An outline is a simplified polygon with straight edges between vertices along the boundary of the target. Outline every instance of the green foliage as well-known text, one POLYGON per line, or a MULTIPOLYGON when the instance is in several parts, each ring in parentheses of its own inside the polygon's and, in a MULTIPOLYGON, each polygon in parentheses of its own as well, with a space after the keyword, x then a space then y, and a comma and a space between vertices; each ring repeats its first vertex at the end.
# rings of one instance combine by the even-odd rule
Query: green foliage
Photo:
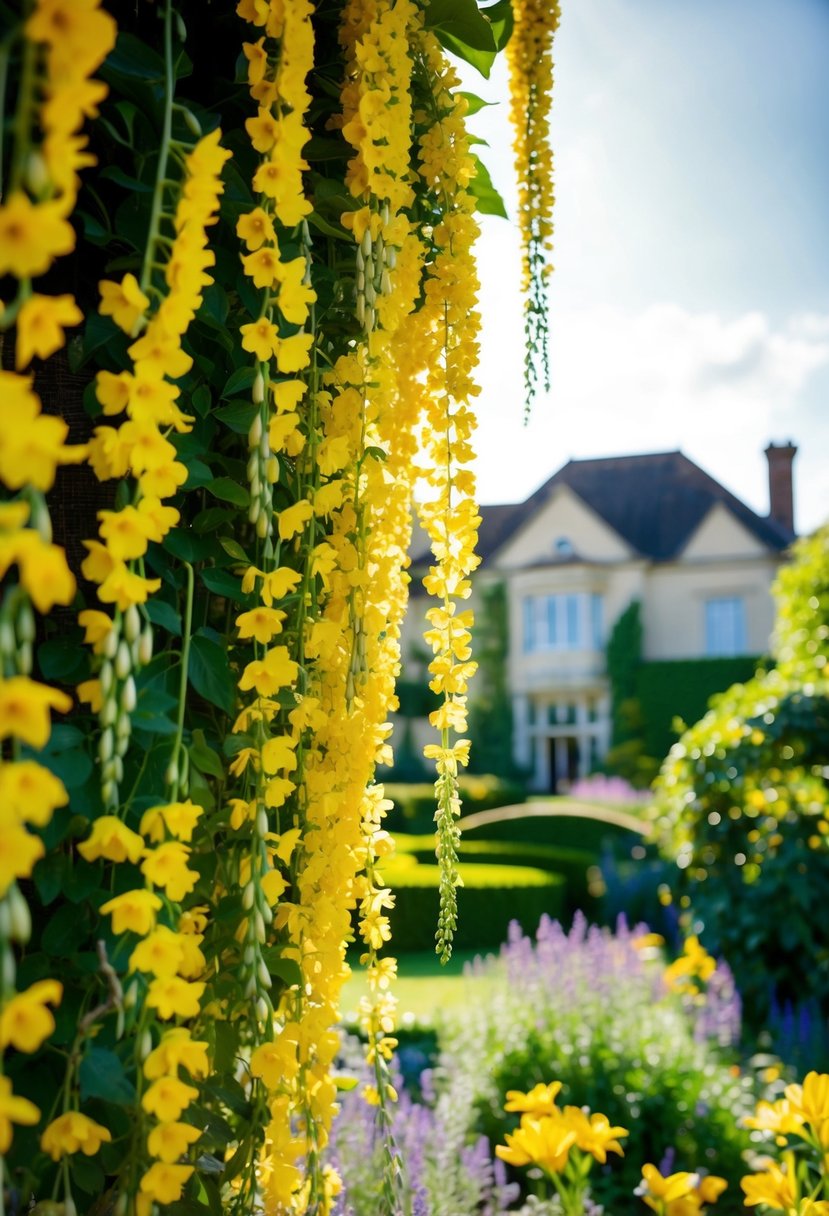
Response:
POLYGON ((509 643, 508 603, 505 582, 499 581, 483 588, 475 624, 475 656, 478 666, 470 709, 470 772, 490 772, 500 777, 515 779, 518 774, 513 756, 513 723, 512 700, 508 686, 506 659, 509 643))
MULTIPOLYGON (((386 782, 385 794, 394 804, 394 809, 389 812, 388 825, 390 831, 402 830, 421 834, 431 830, 434 822, 435 806, 434 783, 412 783, 386 782)), ((465 814, 525 801, 526 793, 522 786, 512 784, 492 775, 470 776, 460 778, 460 794, 465 814)))
POLYGON ((826 528, 795 546, 793 564, 782 571, 775 589, 778 611, 774 651, 778 667, 714 698, 709 712, 684 734, 668 756, 657 784, 655 833, 664 852, 679 864, 676 887, 691 905, 689 913, 710 951, 723 954, 731 964, 753 1018, 765 1017, 774 988, 779 999, 798 1003, 816 999, 829 1012, 829 937, 824 912, 829 894, 829 791, 826 762, 829 745, 829 692, 824 651, 829 628, 829 532, 826 528))
POLYGON ((457 1012, 448 1009, 442 1020, 440 1075, 445 1080, 444 1102, 469 1110, 470 1131, 484 1131, 495 1144, 517 1125, 517 1116, 503 1113, 505 1094, 511 1088, 526 1092, 538 1083, 563 1082, 559 1103, 586 1106, 628 1130, 622 1159, 610 1155, 606 1168, 591 1173, 593 1196, 610 1212, 629 1212, 643 1162, 659 1162, 669 1148, 675 1152, 674 1170, 703 1168, 728 1178, 729 1190, 717 1205, 721 1213, 743 1211, 738 1180, 746 1171, 741 1155, 749 1146, 749 1133, 739 1125, 754 1103, 752 1078, 732 1075, 731 1058, 696 1035, 693 1020, 675 997, 666 994, 661 981, 662 959, 644 960, 624 930, 615 937, 580 923, 566 937, 557 925, 540 925, 537 944, 513 932, 499 959, 489 959, 480 973, 487 982, 487 999, 457 1012))
POLYGON ((641 713, 641 730, 645 754, 652 757, 665 757, 686 725, 695 722, 704 715, 711 697, 737 683, 744 683, 755 674, 759 660, 750 656, 737 656, 644 662, 639 666, 636 678, 636 695, 641 713))
POLYGON ((611 689, 611 745, 615 746, 637 737, 637 724, 623 707, 636 696, 636 675, 641 659, 642 636, 641 607, 639 600, 633 600, 615 622, 607 644, 606 653, 607 672, 611 689))
MULTIPOLYGON (((562 909, 565 880, 561 875, 529 867, 462 863, 457 867, 462 886, 457 889, 458 907, 458 925, 454 934, 453 945, 456 950, 496 948, 504 938, 511 919, 527 924, 535 923, 543 912, 557 917, 562 909)), ((433 944, 439 901, 440 868, 436 865, 419 864, 412 855, 387 864, 383 873, 395 891, 397 906, 389 913, 395 950, 402 952, 428 950, 433 944)))

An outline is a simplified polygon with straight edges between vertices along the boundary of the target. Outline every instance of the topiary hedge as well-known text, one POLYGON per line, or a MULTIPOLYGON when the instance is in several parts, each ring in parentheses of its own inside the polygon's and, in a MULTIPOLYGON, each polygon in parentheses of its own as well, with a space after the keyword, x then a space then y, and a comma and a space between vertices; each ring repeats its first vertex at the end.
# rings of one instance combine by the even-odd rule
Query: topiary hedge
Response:
MULTIPOLYGON (((463 885, 458 891, 459 923, 454 940, 456 950, 496 949, 505 939, 510 921, 515 920, 524 925, 534 925, 543 913, 558 918, 563 908, 566 883, 562 875, 531 867, 461 863, 458 868, 463 885)), ((383 873, 396 894, 396 907, 389 912, 395 952, 423 951, 433 949, 438 906, 439 867, 420 863, 410 855, 387 863, 383 873)))
MULTIPOLYGON (((387 782, 385 788, 386 797, 394 803, 394 808, 388 813, 387 828, 393 832, 426 833, 433 829, 435 810, 435 789, 433 783, 409 783, 387 782)), ((526 791, 523 785, 501 779, 493 775, 461 776, 459 784, 463 815, 526 801, 526 791)))

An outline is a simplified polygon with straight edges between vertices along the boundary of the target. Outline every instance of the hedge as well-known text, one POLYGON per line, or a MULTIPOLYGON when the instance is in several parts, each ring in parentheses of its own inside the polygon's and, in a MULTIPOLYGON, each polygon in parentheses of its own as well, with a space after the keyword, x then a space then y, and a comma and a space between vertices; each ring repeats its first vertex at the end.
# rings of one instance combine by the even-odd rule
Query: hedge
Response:
POLYGON ((729 657, 642 662, 637 671, 637 697, 641 705, 644 751, 646 755, 660 758, 665 756, 676 741, 677 733, 673 728, 674 719, 678 717, 686 724, 694 723, 705 714, 710 697, 737 683, 745 683, 754 675, 760 659, 754 655, 729 657))
MULTIPOLYGON (((543 913, 559 919, 563 909, 566 884, 563 876, 532 867, 462 863, 458 867, 463 886, 458 890, 459 922, 453 945, 458 950, 495 949, 506 940, 509 923, 515 919, 526 928, 535 925, 543 913)), ((384 874, 396 894, 396 907, 389 912, 394 952, 433 950, 438 907, 439 868, 435 865, 420 864, 411 856, 386 864, 384 874)))
MULTIPOLYGON (((386 826, 393 832, 425 833, 432 830, 436 805, 434 783, 408 783, 386 782, 384 787, 386 795, 394 804, 394 809, 390 811, 386 826)), ((463 815, 526 801, 526 791, 522 785, 508 782, 492 775, 461 777, 459 784, 463 815)))

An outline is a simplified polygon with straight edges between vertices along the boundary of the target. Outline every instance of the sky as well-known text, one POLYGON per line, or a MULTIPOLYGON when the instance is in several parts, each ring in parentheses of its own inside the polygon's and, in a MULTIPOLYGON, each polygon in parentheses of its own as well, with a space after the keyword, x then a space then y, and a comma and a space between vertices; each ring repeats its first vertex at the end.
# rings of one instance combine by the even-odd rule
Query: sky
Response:
MULTIPOLYGON (((551 392, 538 397, 529 426, 523 426, 523 342, 517 229, 510 221, 486 216, 478 251, 483 321, 477 469, 481 502, 521 501, 569 459, 680 449, 762 515, 768 512, 767 444, 793 441, 799 449, 794 468, 796 529, 805 533, 829 518, 829 71, 829 0, 562 0, 562 23, 556 39, 553 126, 556 186, 554 274, 551 291, 551 392)), ((498 63, 489 82, 468 68, 462 86, 497 104, 479 112, 469 126, 490 145, 479 150, 512 214, 514 201, 505 64, 498 63)))

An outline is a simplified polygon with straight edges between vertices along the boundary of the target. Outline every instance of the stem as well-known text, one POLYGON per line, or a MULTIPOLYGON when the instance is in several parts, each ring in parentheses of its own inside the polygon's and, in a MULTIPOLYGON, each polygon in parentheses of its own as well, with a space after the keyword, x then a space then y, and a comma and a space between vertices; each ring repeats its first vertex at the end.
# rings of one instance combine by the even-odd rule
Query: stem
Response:
POLYGON ((13 129, 14 144, 10 178, 10 193, 21 188, 29 148, 34 100, 35 68, 36 45, 24 36, 18 106, 16 111, 13 129))
POLYGON ((164 12, 165 101, 158 163, 150 216, 150 223, 140 282, 142 291, 146 291, 152 274, 153 264, 153 256, 158 237, 166 175, 171 139, 173 105, 174 81, 172 47, 172 0, 166 0, 164 12))
POLYGON ((181 657, 181 675, 179 689, 179 700, 176 735, 172 752, 170 764, 175 767, 175 775, 171 790, 171 801, 177 801, 180 783, 178 757, 182 746, 188 676, 192 623, 194 588, 194 574, 192 565, 184 561, 187 579, 187 593, 181 657))

